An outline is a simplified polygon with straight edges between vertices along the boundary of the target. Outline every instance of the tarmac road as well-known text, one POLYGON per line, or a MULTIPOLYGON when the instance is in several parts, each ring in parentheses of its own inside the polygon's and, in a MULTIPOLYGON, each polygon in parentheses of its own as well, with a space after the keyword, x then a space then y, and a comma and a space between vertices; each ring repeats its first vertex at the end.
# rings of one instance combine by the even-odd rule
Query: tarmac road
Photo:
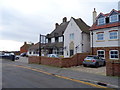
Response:
POLYGON ((13 65, 12 61, 4 60, 3 59, 2 72, 2 88, 94 88, 94 87, 80 83, 79 83, 72 81, 60 78, 50 75, 45 74, 40 72, 38 72, 28 69, 17 67, 13 65))

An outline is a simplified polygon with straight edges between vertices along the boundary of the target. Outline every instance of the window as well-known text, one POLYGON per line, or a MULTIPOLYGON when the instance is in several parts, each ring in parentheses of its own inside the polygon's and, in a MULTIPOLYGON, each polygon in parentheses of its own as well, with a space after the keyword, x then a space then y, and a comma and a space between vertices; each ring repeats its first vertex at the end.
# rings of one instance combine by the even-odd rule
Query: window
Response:
POLYGON ((63 42, 63 37, 59 37, 59 42, 63 42))
POLYGON ((110 53, 110 59, 118 59, 119 57, 119 51, 117 50, 111 50, 110 53))
POLYGON ((51 44, 52 43, 56 42, 55 41, 55 38, 52 38, 51 44))
POLYGON ((71 33, 70 36, 70 40, 73 40, 74 38, 74 33, 71 33))
POLYGON ((28 53, 31 54, 31 51, 28 53))
POLYGON ((104 40, 104 33, 98 33, 97 36, 97 40, 104 40))
POLYGON ((110 18, 110 22, 114 22, 118 21, 118 15, 111 15, 110 18))
POLYGON ((103 17, 104 18, 99 18, 98 21, 98 25, 106 24, 105 23, 105 18, 103 17))
POLYGON ((48 39, 46 39, 46 43, 48 43, 48 39))
POLYGON ((118 31, 113 31, 115 32, 109 32, 110 39, 118 39, 118 31))
POLYGON ((98 56, 103 58, 104 60, 105 56, 105 51, 103 50, 98 50, 97 53, 98 56))

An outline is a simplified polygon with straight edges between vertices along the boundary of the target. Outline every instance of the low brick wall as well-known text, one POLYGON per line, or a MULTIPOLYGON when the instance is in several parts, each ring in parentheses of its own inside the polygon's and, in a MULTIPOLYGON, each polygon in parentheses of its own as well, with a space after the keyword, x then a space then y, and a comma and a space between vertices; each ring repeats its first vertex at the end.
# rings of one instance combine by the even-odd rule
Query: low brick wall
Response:
POLYGON ((109 60, 108 62, 107 60, 106 67, 106 72, 107 76, 119 76, 120 78, 120 60, 109 60))
POLYGON ((41 64, 46 65, 54 66, 59 67, 61 67, 61 59, 57 58, 44 57, 41 56, 41 64))
POLYGON ((54 66, 59 67, 68 67, 82 65, 82 63, 84 59, 88 54, 89 56, 89 53, 80 53, 73 56, 74 57, 66 58, 54 58, 46 57, 40 56, 42 57, 35 56, 29 57, 28 61, 29 59, 29 63, 41 64, 46 65, 54 66))
POLYGON ((29 56, 28 59, 29 62, 27 63, 32 64, 32 63, 35 64, 41 64, 41 60, 39 56, 29 56))

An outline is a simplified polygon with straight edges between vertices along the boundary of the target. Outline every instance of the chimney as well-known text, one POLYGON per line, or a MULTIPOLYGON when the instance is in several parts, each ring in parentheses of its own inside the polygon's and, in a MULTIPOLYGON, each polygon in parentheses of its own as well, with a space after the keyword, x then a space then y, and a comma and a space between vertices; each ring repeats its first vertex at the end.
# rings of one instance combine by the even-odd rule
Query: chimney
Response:
POLYGON ((26 43, 28 42, 24 42, 24 45, 28 44, 26 43))
POLYGON ((55 25, 55 27, 56 29, 59 25, 57 22, 55 25))
POLYGON ((65 16, 63 19, 63 23, 66 22, 67 22, 67 18, 65 16))
POLYGON ((93 25, 96 21, 97 13, 94 7, 93 16, 93 25))
POLYGON ((120 0, 118 3, 118 12, 120 9, 120 0))

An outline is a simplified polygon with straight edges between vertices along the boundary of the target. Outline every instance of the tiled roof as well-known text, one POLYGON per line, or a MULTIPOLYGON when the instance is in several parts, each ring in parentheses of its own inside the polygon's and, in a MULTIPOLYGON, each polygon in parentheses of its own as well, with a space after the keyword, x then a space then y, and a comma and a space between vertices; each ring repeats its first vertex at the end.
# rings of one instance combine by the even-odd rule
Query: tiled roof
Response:
MULTIPOLYGON (((105 28, 115 27, 120 26, 120 22, 110 23, 108 23, 104 25, 97 25, 97 22, 93 24, 92 27, 88 30, 93 30, 105 28)), ((106 14, 100 13, 98 16, 101 14, 104 16, 108 17, 113 11, 118 12, 116 13, 120 13, 120 11, 116 11, 114 8, 111 12, 106 14)))
POLYGON ((61 23, 54 31, 47 35, 48 38, 52 38, 56 36, 57 37, 62 36, 69 22, 63 22, 65 23, 61 23))
POLYGON ((88 30, 93 30, 105 28, 113 27, 120 26, 120 22, 115 22, 117 23, 111 23, 103 25, 97 26, 97 24, 96 23, 92 25, 92 27, 88 30))
POLYGON ((76 19, 72 17, 81 30, 86 33, 89 33, 89 29, 91 27, 87 25, 81 18, 77 19, 76 19))
MULTIPOLYGON (((30 47, 29 46, 29 50, 35 50, 39 49, 39 42, 35 44, 30 47)), ((42 48, 44 45, 45 44, 41 44, 42 48)))

